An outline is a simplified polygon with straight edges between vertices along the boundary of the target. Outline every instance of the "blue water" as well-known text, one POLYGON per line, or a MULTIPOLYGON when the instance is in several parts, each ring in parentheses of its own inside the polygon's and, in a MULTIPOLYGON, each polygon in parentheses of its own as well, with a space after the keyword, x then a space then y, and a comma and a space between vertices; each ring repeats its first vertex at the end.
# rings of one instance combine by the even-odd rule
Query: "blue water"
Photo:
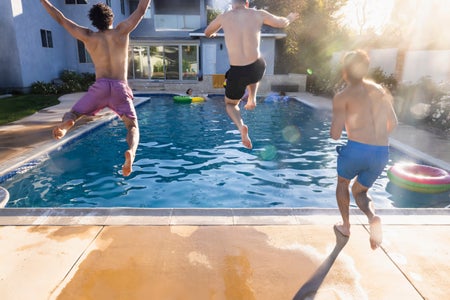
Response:
MULTIPOLYGON (((141 138, 132 175, 126 178, 120 174, 123 161, 123 152, 128 148, 125 139, 126 132, 120 120, 115 120, 50 154, 49 158, 27 172, 18 175, 2 184, 10 193, 9 207, 174 207, 223 207, 228 208, 257 207, 313 207, 336 208, 335 192, 336 176, 336 145, 341 143, 329 139, 330 114, 326 112, 313 109, 295 100, 278 103, 259 103, 256 110, 249 112, 241 107, 242 116, 249 127, 254 149, 249 151, 242 146, 239 133, 226 114, 222 97, 214 97, 202 103, 188 104, 173 103, 171 96, 156 95, 138 109, 141 138)), ((423 196, 400 193, 389 185, 385 172, 371 190, 377 207, 410 207, 412 199, 419 199, 412 207, 430 206, 444 207, 450 203, 448 195, 432 196, 430 201, 423 202, 423 196)))

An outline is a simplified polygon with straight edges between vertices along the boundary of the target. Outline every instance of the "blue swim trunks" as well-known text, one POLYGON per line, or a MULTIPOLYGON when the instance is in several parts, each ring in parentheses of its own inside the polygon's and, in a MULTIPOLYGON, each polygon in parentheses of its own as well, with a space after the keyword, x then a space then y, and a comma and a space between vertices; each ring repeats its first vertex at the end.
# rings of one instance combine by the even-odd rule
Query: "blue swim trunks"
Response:
POLYGON ((348 140, 347 145, 335 147, 338 153, 337 168, 337 172, 339 176, 350 180, 357 176, 357 181, 365 187, 370 188, 381 173, 388 162, 389 156, 389 146, 385 146, 371 145, 348 140))
POLYGON ((82 115, 87 115, 92 116, 107 106, 121 117, 124 115, 131 119, 137 119, 133 101, 133 93, 126 81, 102 78, 100 78, 89 88, 87 93, 72 107, 72 111, 82 115))
POLYGON ((227 98, 234 100, 239 100, 244 96, 247 85, 252 84, 259 82, 262 78, 265 72, 266 64, 263 58, 259 58, 253 63, 249 65, 243 66, 230 66, 230 69, 226 73, 226 79, 225 94, 227 98))

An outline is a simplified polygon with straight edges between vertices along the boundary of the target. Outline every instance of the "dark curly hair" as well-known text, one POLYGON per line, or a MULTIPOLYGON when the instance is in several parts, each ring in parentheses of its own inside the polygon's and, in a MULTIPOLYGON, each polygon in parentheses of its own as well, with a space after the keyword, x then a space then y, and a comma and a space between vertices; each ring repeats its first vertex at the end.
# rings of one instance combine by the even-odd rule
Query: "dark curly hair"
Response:
POLYGON ((107 5, 103 3, 100 3, 93 5, 89 12, 88 16, 91 21, 92 21, 92 25, 94 26, 101 31, 105 30, 109 28, 113 21, 114 15, 110 7, 107 5))

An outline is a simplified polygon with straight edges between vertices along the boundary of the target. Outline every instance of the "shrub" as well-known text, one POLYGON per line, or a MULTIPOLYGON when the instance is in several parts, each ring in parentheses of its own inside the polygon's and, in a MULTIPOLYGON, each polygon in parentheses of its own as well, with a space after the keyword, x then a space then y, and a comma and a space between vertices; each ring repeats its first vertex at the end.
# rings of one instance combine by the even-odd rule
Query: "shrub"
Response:
POLYGON ((394 94, 396 92, 398 83, 394 75, 394 74, 387 75, 380 67, 376 67, 378 68, 371 69, 369 73, 368 77, 377 83, 388 89, 390 92, 394 94))
POLYGON ((82 73, 80 74, 69 70, 65 70, 60 73, 60 78, 52 83, 45 83, 41 81, 34 82, 31 87, 33 94, 40 94, 44 95, 57 94, 61 94, 85 91, 89 88, 89 86, 95 82, 95 74, 91 73, 82 73))
POLYGON ((64 70, 61 72, 60 79, 62 80, 62 84, 59 87, 59 92, 64 94, 65 93, 71 93, 75 92, 83 90, 82 89, 82 87, 80 83, 81 81, 81 76, 77 73, 73 71, 68 70, 64 70))
POLYGON ((324 67, 316 72, 308 74, 307 78, 306 87, 306 91, 311 93, 315 95, 320 95, 332 97, 338 91, 343 87, 344 82, 343 82, 340 70, 332 69, 328 67, 324 67))
MULTIPOLYGON (((313 74, 309 74, 308 73, 306 91, 317 95, 332 96, 338 91, 342 89, 346 85, 342 77, 340 68, 331 68, 327 66, 313 74)), ((396 92, 398 84, 393 74, 387 75, 380 67, 376 67, 378 68, 371 69, 368 75, 368 78, 381 85, 388 89, 393 94, 396 92)))
POLYGON ((80 74, 80 82, 81 88, 83 91, 88 90, 89 87, 95 82, 96 78, 94 73, 89 73, 85 72, 80 74))
POLYGON ((450 86, 438 85, 432 81, 429 77, 424 77, 415 84, 403 85, 399 85, 394 100, 394 107, 398 116, 399 120, 407 124, 414 125, 421 125, 437 133, 446 135, 450 133, 450 86))
POLYGON ((450 93, 448 93, 432 99, 430 109, 430 114, 426 121, 434 128, 446 134, 446 135, 450 134, 450 93))
POLYGON ((55 85, 51 83, 45 83, 41 81, 36 81, 38 82, 34 82, 31 86, 31 93, 35 94, 46 95, 54 95, 58 94, 58 91, 55 85))

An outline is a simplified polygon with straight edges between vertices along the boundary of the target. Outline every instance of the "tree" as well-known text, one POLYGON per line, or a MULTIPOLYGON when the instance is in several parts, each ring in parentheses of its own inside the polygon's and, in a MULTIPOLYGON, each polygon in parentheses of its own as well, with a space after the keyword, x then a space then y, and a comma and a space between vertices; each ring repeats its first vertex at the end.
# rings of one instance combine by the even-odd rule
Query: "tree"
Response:
POLYGON ((286 73, 290 72, 303 73, 308 73, 315 72, 327 67, 331 55, 336 51, 342 50, 348 41, 347 34, 341 29, 335 16, 337 11, 346 4, 347 0, 280 0, 276 1, 270 0, 256 0, 251 2, 251 6, 255 6, 266 10, 277 15, 285 16, 290 12, 298 12, 301 18, 289 26, 286 30, 287 34, 287 38, 277 43, 278 56, 276 60, 276 73, 286 73))

